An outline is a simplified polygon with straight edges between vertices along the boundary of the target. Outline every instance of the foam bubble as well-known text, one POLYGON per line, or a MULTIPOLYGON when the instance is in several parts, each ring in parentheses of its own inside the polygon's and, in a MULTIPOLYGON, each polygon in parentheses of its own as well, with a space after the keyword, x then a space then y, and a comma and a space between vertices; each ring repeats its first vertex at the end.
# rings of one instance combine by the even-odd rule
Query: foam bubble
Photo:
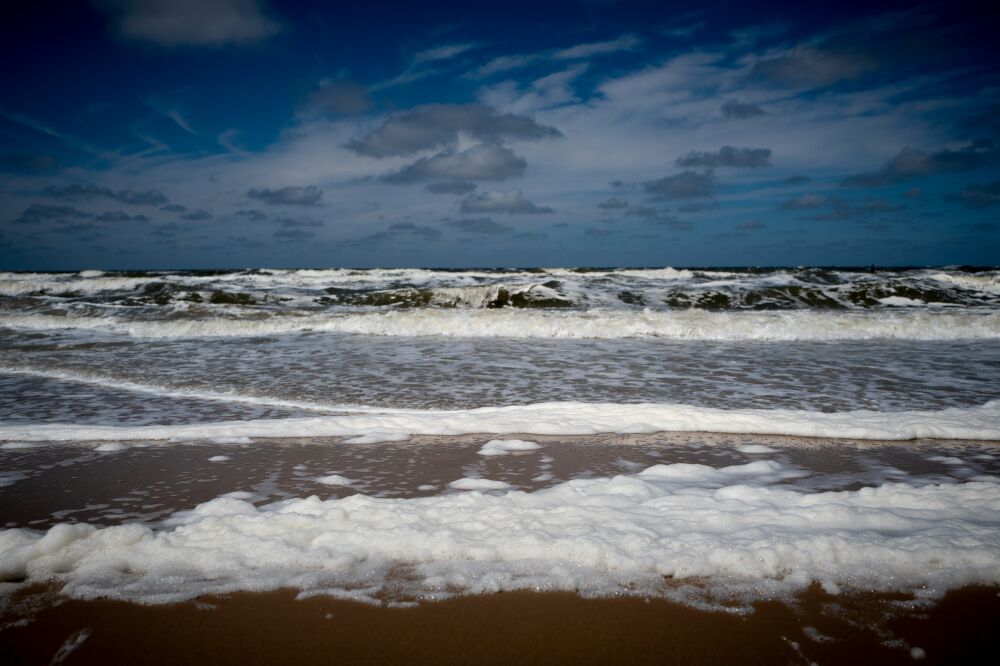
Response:
POLYGON ((535 450, 541 448, 537 443, 523 440, 510 439, 508 440, 489 440, 478 452, 479 455, 488 456, 495 456, 506 455, 511 452, 518 452, 535 450))
POLYGON ((100 452, 120 452, 128 449, 129 447, 123 444, 116 442, 111 442, 103 444, 96 447, 94 450, 100 452))
POLYGON ((326 485, 337 486, 351 486, 355 482, 343 476, 335 474, 331 474, 314 479, 319 483, 326 485))
POLYGON ((211 438, 210 442, 214 444, 225 445, 246 445, 254 443, 250 437, 238 436, 236 437, 219 437, 211 438))
POLYGON ((737 451, 746 454, 766 454, 779 452, 779 450, 765 445, 757 444, 750 444, 737 447, 737 451))
POLYGON ((449 483, 449 487, 460 490, 505 490, 511 488, 511 485, 503 481, 466 477, 449 483))

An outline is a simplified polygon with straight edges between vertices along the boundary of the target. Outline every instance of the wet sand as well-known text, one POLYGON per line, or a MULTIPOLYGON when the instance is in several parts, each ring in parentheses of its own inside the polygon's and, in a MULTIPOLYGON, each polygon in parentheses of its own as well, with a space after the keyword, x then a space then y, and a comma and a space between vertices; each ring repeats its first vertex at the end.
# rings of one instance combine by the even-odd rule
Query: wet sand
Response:
MULTIPOLYGON (((0 652, 10 664, 259 663, 434 663, 913 663, 915 655, 930 663, 992 663, 996 627, 1000 621, 1000 589, 967 587, 930 606, 905 597, 854 592, 832 596, 815 587, 792 600, 758 602, 748 615, 704 610, 661 599, 585 599, 571 593, 512 592, 421 603, 413 608, 394 608, 319 597, 296 600, 294 591, 237 594, 153 607, 111 600, 85 601, 66 599, 54 588, 23 589, 0 603, 0 652)), ((903 477, 929 483, 1000 474, 1000 443, 927 441, 886 443, 751 436, 661 433, 653 435, 629 435, 524 437, 543 444, 540 450, 488 458, 477 453, 490 436, 418 437, 406 442, 349 445, 333 438, 225 444, 217 442, 145 443, 116 452, 98 453, 95 442, 0 450, 0 470, 22 475, 0 490, 0 525, 44 529, 58 522, 157 523, 173 513, 232 491, 249 492, 260 503, 291 497, 342 497, 358 492, 381 497, 418 497, 448 492, 448 482, 469 476, 500 480, 531 492, 569 479, 630 473, 658 463, 742 464, 765 457, 809 470, 809 476, 786 481, 813 490, 850 490, 903 477), (316 479, 335 472, 355 481, 351 487, 326 486, 316 479), (768 453, 740 451, 748 445, 771 447, 768 453)))
POLYGON ((21 475, 12 485, 0 486, 0 526, 44 529, 58 522, 88 522, 107 525, 128 522, 156 523, 172 514, 233 491, 251 492, 258 503, 315 494, 324 499, 363 493, 374 497, 413 498, 448 492, 448 483, 469 475, 498 480, 525 491, 540 490, 571 479, 629 474, 656 464, 691 463, 718 467, 771 458, 809 470, 810 477, 797 483, 811 490, 850 490, 918 475, 927 482, 964 480, 977 474, 1000 475, 1000 443, 934 440, 886 442, 696 433, 659 433, 647 435, 542 436, 512 435, 540 443, 541 450, 485 458, 477 453, 491 435, 443 437, 419 436, 403 442, 348 444, 337 438, 263 439, 238 445, 198 441, 180 443, 140 442, 116 452, 96 452, 97 442, 52 444, 26 449, 0 449, 0 471, 21 475), (333 473, 354 481, 350 487, 325 485, 316 479, 333 473), (776 450, 768 453, 744 453, 738 449, 748 446, 765 446, 776 450))
POLYGON ((295 600, 293 591, 237 595, 163 606, 141 606, 113 601, 68 601, 43 607, 29 623, 0 630, 0 650, 8 664, 174 664, 189 663, 248 664, 411 663, 415 664, 610 663, 651 664, 714 663, 805 664, 914 663, 913 648, 923 650, 922 663, 993 663, 1000 598, 996 589, 972 588, 951 593, 932 609, 901 611, 886 597, 833 598, 814 588, 791 605, 775 602, 758 603, 753 614, 735 615, 706 612, 660 600, 626 599, 582 599, 572 594, 516 592, 420 604, 417 608, 387 608, 325 598, 295 600), (869 621, 888 612, 892 615, 873 629, 869 621))

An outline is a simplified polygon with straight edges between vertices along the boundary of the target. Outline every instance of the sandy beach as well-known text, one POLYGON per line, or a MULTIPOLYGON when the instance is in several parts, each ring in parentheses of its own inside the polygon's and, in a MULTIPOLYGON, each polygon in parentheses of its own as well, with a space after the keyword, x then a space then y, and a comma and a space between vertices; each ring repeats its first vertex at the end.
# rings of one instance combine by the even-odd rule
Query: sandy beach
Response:
MULTIPOLYGON (((689 593, 686 601, 641 592, 607 597, 590 593, 513 591, 465 595, 459 588, 443 600, 428 600, 406 591, 406 570, 387 573, 381 593, 363 603, 291 590, 198 595, 179 603, 145 603, 66 597, 60 584, 13 580, 0 616, 0 647, 20 664, 71 663, 174 663, 199 659, 220 663, 327 663, 331 657, 351 663, 556 663, 691 663, 855 663, 859 661, 913 663, 914 655, 931 663, 987 663, 991 644, 989 628, 1000 609, 1000 587, 961 586, 933 599, 847 587, 834 595, 815 584, 791 595, 766 593, 761 599, 704 599, 689 593)), ((167 526, 171 515, 229 493, 248 492, 257 504, 316 494, 325 500, 360 494, 403 502, 440 493, 543 491, 570 480, 633 474, 654 465, 695 465, 722 469, 766 458, 809 472, 777 482, 790 488, 845 492, 872 486, 890 470, 913 483, 947 483, 998 472, 1000 443, 926 440, 901 443, 692 433, 659 433, 650 435, 562 436, 532 437, 540 448, 483 455, 489 436, 419 437, 404 442, 349 444, 335 438, 216 442, 133 442, 102 451, 100 441, 0 449, 5 469, 18 469, 23 477, 0 489, 6 527, 44 530, 63 520, 107 526, 133 522, 167 526), (449 481, 481 477, 509 484, 504 491, 448 490, 449 481)), ((697 579, 676 582, 697 587, 697 579)))
POLYGON ((1 616, 0 649, 17 664, 65 663, 70 664, 103 664, 208 662, 221 664, 328 663, 505 664, 516 663, 665 664, 704 663, 789 664, 915 663, 992 663, 994 619, 1000 611, 1000 588, 971 588, 953 592, 931 608, 908 608, 896 598, 867 595, 836 599, 814 589, 790 603, 758 603, 751 614, 712 613, 657 599, 583 599, 573 594, 514 592, 425 603, 413 608, 387 608, 320 597, 298 600, 291 591, 209 597, 182 604, 143 606, 112 601, 36 601, 28 622, 8 607, 1 616))

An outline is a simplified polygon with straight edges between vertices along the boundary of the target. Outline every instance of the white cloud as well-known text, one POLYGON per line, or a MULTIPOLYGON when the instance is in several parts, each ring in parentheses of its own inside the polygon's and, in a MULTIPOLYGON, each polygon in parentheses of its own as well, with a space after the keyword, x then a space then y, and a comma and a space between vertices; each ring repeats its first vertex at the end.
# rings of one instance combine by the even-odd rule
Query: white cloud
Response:
POLYGON ((503 108, 505 111, 522 114, 532 113, 542 109, 578 102, 579 98, 573 88, 572 83, 589 68, 587 63, 580 63, 563 70, 545 76, 534 81, 525 87, 521 87, 515 81, 507 81, 481 89, 478 93, 479 99, 486 105, 503 108))
POLYGON ((557 51, 552 56, 558 60, 567 60, 584 59, 589 57, 633 49, 637 47, 642 41, 636 36, 629 33, 612 40, 581 44, 557 51))
POLYGON ((417 64, 450 59, 479 46, 474 43, 463 43, 461 44, 454 44, 442 45, 424 50, 416 53, 413 58, 413 62, 417 64))
POLYGON ((516 189, 504 190, 491 190, 478 194, 472 195, 462 201, 461 212, 466 214, 475 213, 533 214, 544 214, 554 212, 552 208, 545 206, 539 206, 525 198, 520 190, 516 189))

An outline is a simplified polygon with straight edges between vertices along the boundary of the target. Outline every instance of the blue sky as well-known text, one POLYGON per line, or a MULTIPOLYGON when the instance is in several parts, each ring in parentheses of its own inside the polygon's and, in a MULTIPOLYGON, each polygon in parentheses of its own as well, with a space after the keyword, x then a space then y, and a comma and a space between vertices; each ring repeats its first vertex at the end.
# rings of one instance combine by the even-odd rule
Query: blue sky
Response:
POLYGON ((1000 53, 987 4, 848 3, 812 8, 803 3, 586 1, 516 3, 317 3, 252 0, 97 0, 89 2, 10 3, 0 10, 0 80, 0 268, 17 269, 386 266, 860 265, 997 264, 1000 239, 1000 53))

